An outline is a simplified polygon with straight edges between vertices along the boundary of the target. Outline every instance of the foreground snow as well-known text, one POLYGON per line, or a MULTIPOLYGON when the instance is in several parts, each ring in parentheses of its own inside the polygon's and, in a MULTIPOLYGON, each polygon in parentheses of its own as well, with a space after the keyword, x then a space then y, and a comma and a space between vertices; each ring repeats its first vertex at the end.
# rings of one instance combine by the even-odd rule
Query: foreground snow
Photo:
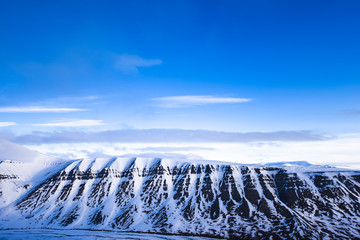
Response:
POLYGON ((25 239, 30 240, 58 239, 77 240, 111 240, 115 239, 120 240, 181 240, 214 240, 214 238, 195 237, 179 236, 171 236, 154 234, 132 233, 126 233, 110 231, 105 231, 73 230, 65 230, 43 229, 10 229, 6 230, 2 229, 0 232, 0 240, 21 240, 25 239))

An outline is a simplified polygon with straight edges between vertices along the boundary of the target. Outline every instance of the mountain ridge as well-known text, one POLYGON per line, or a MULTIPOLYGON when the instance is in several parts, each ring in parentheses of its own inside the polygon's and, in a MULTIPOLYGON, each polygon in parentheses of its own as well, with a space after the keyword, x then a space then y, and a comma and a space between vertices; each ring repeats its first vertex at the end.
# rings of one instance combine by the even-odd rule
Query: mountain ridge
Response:
POLYGON ((297 170, 293 168, 265 166, 245 166, 239 165, 199 163, 186 162, 182 160, 153 158, 123 158, 86 159, 75 160, 57 165, 48 176, 32 186, 11 204, 1 210, 0 228, 10 226, 16 222, 18 226, 44 228, 42 227, 71 229, 76 228, 150 232, 173 234, 187 234, 240 239, 285 239, 289 238, 304 239, 311 237, 315 239, 338 238, 358 239, 360 232, 359 210, 360 188, 360 172, 345 169, 301 167, 297 170))

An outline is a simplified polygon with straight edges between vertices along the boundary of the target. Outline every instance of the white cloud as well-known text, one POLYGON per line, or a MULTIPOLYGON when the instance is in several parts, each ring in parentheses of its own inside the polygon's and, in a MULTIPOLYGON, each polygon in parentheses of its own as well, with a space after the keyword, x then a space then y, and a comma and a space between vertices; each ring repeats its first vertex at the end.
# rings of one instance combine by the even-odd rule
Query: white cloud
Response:
POLYGON ((14 122, 0 122, 0 127, 4 127, 18 125, 14 122))
POLYGON ((165 108, 176 108, 187 107, 203 105, 209 104, 213 104, 236 103, 242 103, 251 101, 253 99, 245 98, 222 97, 218 97, 211 95, 189 95, 187 96, 174 96, 155 98, 154 98, 150 100, 154 101, 157 106, 165 108))
POLYGON ((162 64, 162 60, 158 59, 145 59, 135 55, 122 54, 124 55, 118 55, 115 64, 115 68, 125 73, 134 73, 138 72, 138 67, 149 67, 162 64))
POLYGON ((80 127, 97 126, 104 125, 103 121, 101 120, 76 120, 74 121, 59 122, 55 122, 40 124, 30 124, 33 126, 37 126, 54 127, 80 127))
POLYGON ((11 113, 9 112, 18 113, 39 112, 71 112, 86 111, 89 109, 75 108, 64 108, 48 107, 44 107, 34 106, 32 107, 0 107, 0 112, 4 112, 11 113))

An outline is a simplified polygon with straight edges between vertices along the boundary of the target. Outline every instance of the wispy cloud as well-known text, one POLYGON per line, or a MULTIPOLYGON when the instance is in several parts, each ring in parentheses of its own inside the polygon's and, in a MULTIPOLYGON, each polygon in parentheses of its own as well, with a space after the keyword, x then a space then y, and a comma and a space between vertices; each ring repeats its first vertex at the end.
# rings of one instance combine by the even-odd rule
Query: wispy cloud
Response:
POLYGON ((82 127, 95 126, 99 126, 104 125, 103 121, 101 120, 77 120, 73 121, 69 121, 55 122, 39 124, 31 124, 32 126, 36 126, 53 127, 82 127))
POLYGON ((14 122, 0 122, 0 127, 4 127, 18 125, 14 122))
POLYGON ((352 111, 348 111, 344 112, 347 114, 354 115, 360 115, 360 110, 350 110, 352 111))
POLYGON ((138 72, 138 68, 141 67, 149 67, 162 64, 162 60, 158 59, 145 59, 141 57, 135 55, 121 54, 123 55, 119 55, 116 57, 115 68, 127 74, 130 73, 134 73, 138 72))
POLYGON ((54 98, 45 99, 33 104, 34 105, 56 106, 68 106, 70 103, 72 106, 77 105, 82 105, 92 103, 102 98, 101 96, 94 95, 91 95, 87 96, 65 96, 54 98))
POLYGON ((50 107, 32 106, 30 107, 0 107, 0 112, 15 113, 19 113, 38 112, 73 112, 86 111, 89 109, 77 108, 68 108, 50 107))
POLYGON ((211 95, 189 95, 185 96, 174 96, 155 98, 151 99, 155 104, 157 106, 165 108, 178 108, 196 106, 210 104, 214 104, 237 103, 242 103, 251 101, 252 99, 248 98, 244 98, 224 97, 219 97, 211 95))
MULTIPOLYGON (((328 136, 310 131, 289 131, 267 132, 249 132, 245 133, 235 132, 223 132, 217 131, 195 130, 172 129, 126 129, 122 130, 114 130, 94 132, 68 131, 45 132, 39 131, 17 136, 13 136, 11 140, 18 143, 29 144, 56 143, 68 143, 81 142, 85 143, 98 142, 105 142, 112 143, 116 142, 129 143, 179 143, 183 142, 200 143, 239 143, 280 141, 278 142, 305 141, 319 141, 332 139, 328 136)), ((77 126, 85 124, 75 120, 72 124, 68 123, 44 125, 47 126, 77 126)), ((101 121, 92 123, 96 123, 102 124, 101 121)))

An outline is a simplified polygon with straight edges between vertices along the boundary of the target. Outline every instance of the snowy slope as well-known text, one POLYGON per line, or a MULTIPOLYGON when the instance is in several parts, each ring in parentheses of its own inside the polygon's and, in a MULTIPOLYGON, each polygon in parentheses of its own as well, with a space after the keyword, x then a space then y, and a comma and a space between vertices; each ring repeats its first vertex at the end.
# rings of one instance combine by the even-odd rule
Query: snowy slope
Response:
POLYGON ((52 161, 57 160, 56 158, 45 155, 35 151, 30 150, 25 147, 19 145, 2 139, 0 139, 0 161, 7 160, 9 160, 21 162, 34 162, 36 161, 41 162, 48 161, 48 162, 52 161))
POLYGON ((117 158, 80 159, 68 162, 63 164, 46 176, 11 205, 1 210, 0 226, 4 228, 13 226, 34 227, 98 229, 198 235, 245 239, 321 239, 358 239, 360 235, 360 172, 332 168, 312 167, 303 166, 297 169, 293 167, 251 166, 231 165, 213 162, 187 162, 182 160, 147 158, 117 158))
POLYGON ((9 204, 28 191, 33 185, 37 185, 37 181, 42 181, 48 172, 56 165, 61 165, 55 162, 61 161, 54 157, 44 155, 35 151, 30 150, 24 147, 8 141, 0 139, 0 207, 3 207, 9 204))

